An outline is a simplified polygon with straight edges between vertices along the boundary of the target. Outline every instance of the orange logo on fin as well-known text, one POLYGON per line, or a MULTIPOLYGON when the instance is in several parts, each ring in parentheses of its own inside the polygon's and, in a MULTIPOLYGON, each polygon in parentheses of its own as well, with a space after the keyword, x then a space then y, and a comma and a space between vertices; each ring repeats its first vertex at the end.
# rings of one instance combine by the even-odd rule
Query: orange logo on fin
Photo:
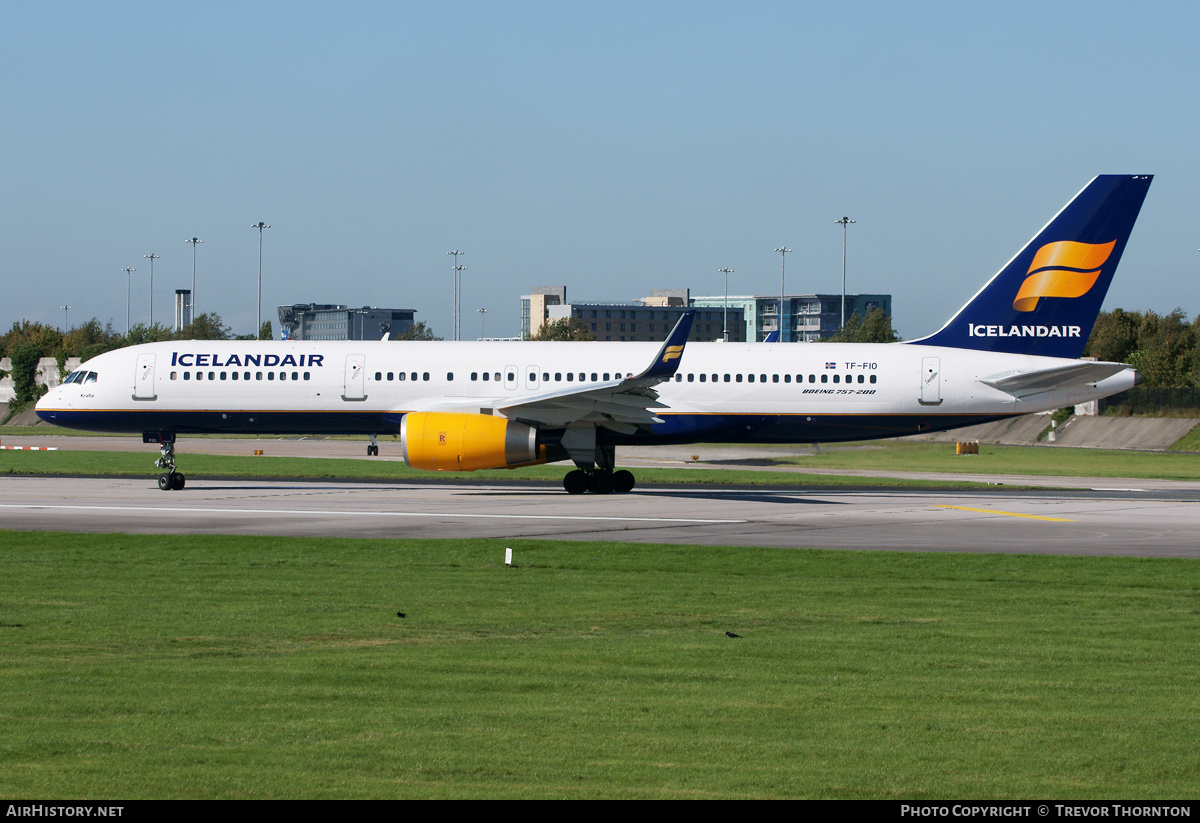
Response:
POLYGON ((1036 254, 1025 279, 1013 303, 1014 310, 1025 312, 1033 311, 1041 297, 1079 297, 1087 293, 1098 279, 1102 266, 1110 255, 1115 245, 1115 240, 1105 244, 1089 244, 1072 241, 1063 241, 1045 244, 1036 254))
POLYGON ((665 364, 671 360, 681 357, 683 349, 683 344, 678 346, 673 346, 667 347, 661 362, 665 364))

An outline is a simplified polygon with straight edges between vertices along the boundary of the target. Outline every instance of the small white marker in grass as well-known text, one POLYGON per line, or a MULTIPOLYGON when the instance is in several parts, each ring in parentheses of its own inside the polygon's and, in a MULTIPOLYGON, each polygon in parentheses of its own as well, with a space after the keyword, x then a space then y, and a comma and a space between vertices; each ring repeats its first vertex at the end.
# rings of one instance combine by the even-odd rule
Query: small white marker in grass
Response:
POLYGON ((505 567, 511 567, 512 563, 512 549, 506 547, 505 552, 505 567))

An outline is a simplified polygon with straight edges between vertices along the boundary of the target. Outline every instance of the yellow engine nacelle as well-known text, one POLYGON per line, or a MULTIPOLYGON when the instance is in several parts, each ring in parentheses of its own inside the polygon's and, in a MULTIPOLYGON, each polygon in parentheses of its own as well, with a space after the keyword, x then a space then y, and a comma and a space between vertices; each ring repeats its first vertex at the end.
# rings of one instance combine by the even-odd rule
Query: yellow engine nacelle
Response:
POLYGON ((412 468, 443 471, 469 471, 512 467, 545 462, 545 448, 536 445, 536 428, 504 418, 472 413, 418 412, 405 415, 401 423, 401 448, 405 462, 412 468))

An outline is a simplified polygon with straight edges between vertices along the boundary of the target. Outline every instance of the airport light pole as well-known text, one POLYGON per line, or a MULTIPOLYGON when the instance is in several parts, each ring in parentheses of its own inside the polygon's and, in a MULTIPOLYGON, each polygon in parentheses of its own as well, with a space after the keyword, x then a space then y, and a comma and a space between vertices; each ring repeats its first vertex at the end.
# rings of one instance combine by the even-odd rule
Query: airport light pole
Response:
POLYGON ((792 250, 784 246, 775 249, 775 252, 780 253, 782 258, 781 269, 781 294, 778 312, 777 327, 779 331, 779 342, 787 342, 784 336, 784 327, 783 323, 785 292, 784 284, 785 280, 785 272, 786 254, 792 250))
POLYGON ((486 308, 481 308, 477 310, 481 317, 481 333, 480 337, 481 339, 485 336, 484 329, 487 310, 486 308))
POLYGON ((196 246, 204 241, 198 238, 194 237, 185 241, 193 245, 193 267, 192 288, 190 300, 191 302, 191 316, 190 320, 194 322, 196 313, 196 246))
POLYGON ((154 253, 144 255, 144 258, 150 259, 150 278, 149 321, 149 325, 153 327, 153 280, 154 260, 158 259, 161 257, 154 253))
POLYGON ((260 236, 259 243, 258 266, 258 282, 257 315, 256 340, 261 339, 261 330, 262 326, 261 315, 261 296, 262 274, 262 258, 263 230, 272 227, 261 221, 250 227, 258 229, 260 236))
POLYGON ((71 305, 61 305, 60 308, 64 310, 64 325, 63 329, 64 335, 69 331, 69 323, 68 316, 71 305))
POLYGON ((846 319, 845 314, 846 286, 846 230, 848 225, 857 222, 845 216, 834 223, 843 225, 843 267, 842 288, 841 311, 841 324, 838 331, 844 328, 846 319))
POLYGON ((127 267, 121 270, 127 273, 127 300, 126 323, 126 336, 128 336, 130 327, 130 311, 131 281, 131 273, 137 270, 131 267, 127 267))
POLYGON ((456 249, 446 253, 451 256, 455 259, 452 268, 453 274, 453 340, 460 340, 460 319, 461 315, 459 302, 460 298, 460 272, 466 268, 459 265, 457 260, 458 256, 466 253, 456 249))
POLYGON ((725 275, 725 293, 724 302, 723 325, 723 341, 728 343, 729 339, 728 318, 728 275, 734 271, 730 267, 717 270, 725 275))

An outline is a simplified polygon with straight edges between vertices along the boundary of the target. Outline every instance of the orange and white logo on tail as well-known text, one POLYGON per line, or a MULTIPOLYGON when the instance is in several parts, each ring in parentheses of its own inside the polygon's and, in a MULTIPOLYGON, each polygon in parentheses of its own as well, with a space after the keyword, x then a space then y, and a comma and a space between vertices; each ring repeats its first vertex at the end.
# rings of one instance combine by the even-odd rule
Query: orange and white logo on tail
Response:
POLYGON ((1115 240, 1105 244, 1089 244, 1072 241, 1062 241, 1046 244, 1038 250, 1012 306, 1015 310, 1024 312, 1033 311, 1041 297, 1064 297, 1071 298, 1083 296, 1092 288, 1099 276, 1101 268, 1110 255, 1115 245, 1115 240))
POLYGON ((684 347, 680 345, 667 347, 662 358, 662 363, 667 363, 671 360, 680 358, 684 347))

